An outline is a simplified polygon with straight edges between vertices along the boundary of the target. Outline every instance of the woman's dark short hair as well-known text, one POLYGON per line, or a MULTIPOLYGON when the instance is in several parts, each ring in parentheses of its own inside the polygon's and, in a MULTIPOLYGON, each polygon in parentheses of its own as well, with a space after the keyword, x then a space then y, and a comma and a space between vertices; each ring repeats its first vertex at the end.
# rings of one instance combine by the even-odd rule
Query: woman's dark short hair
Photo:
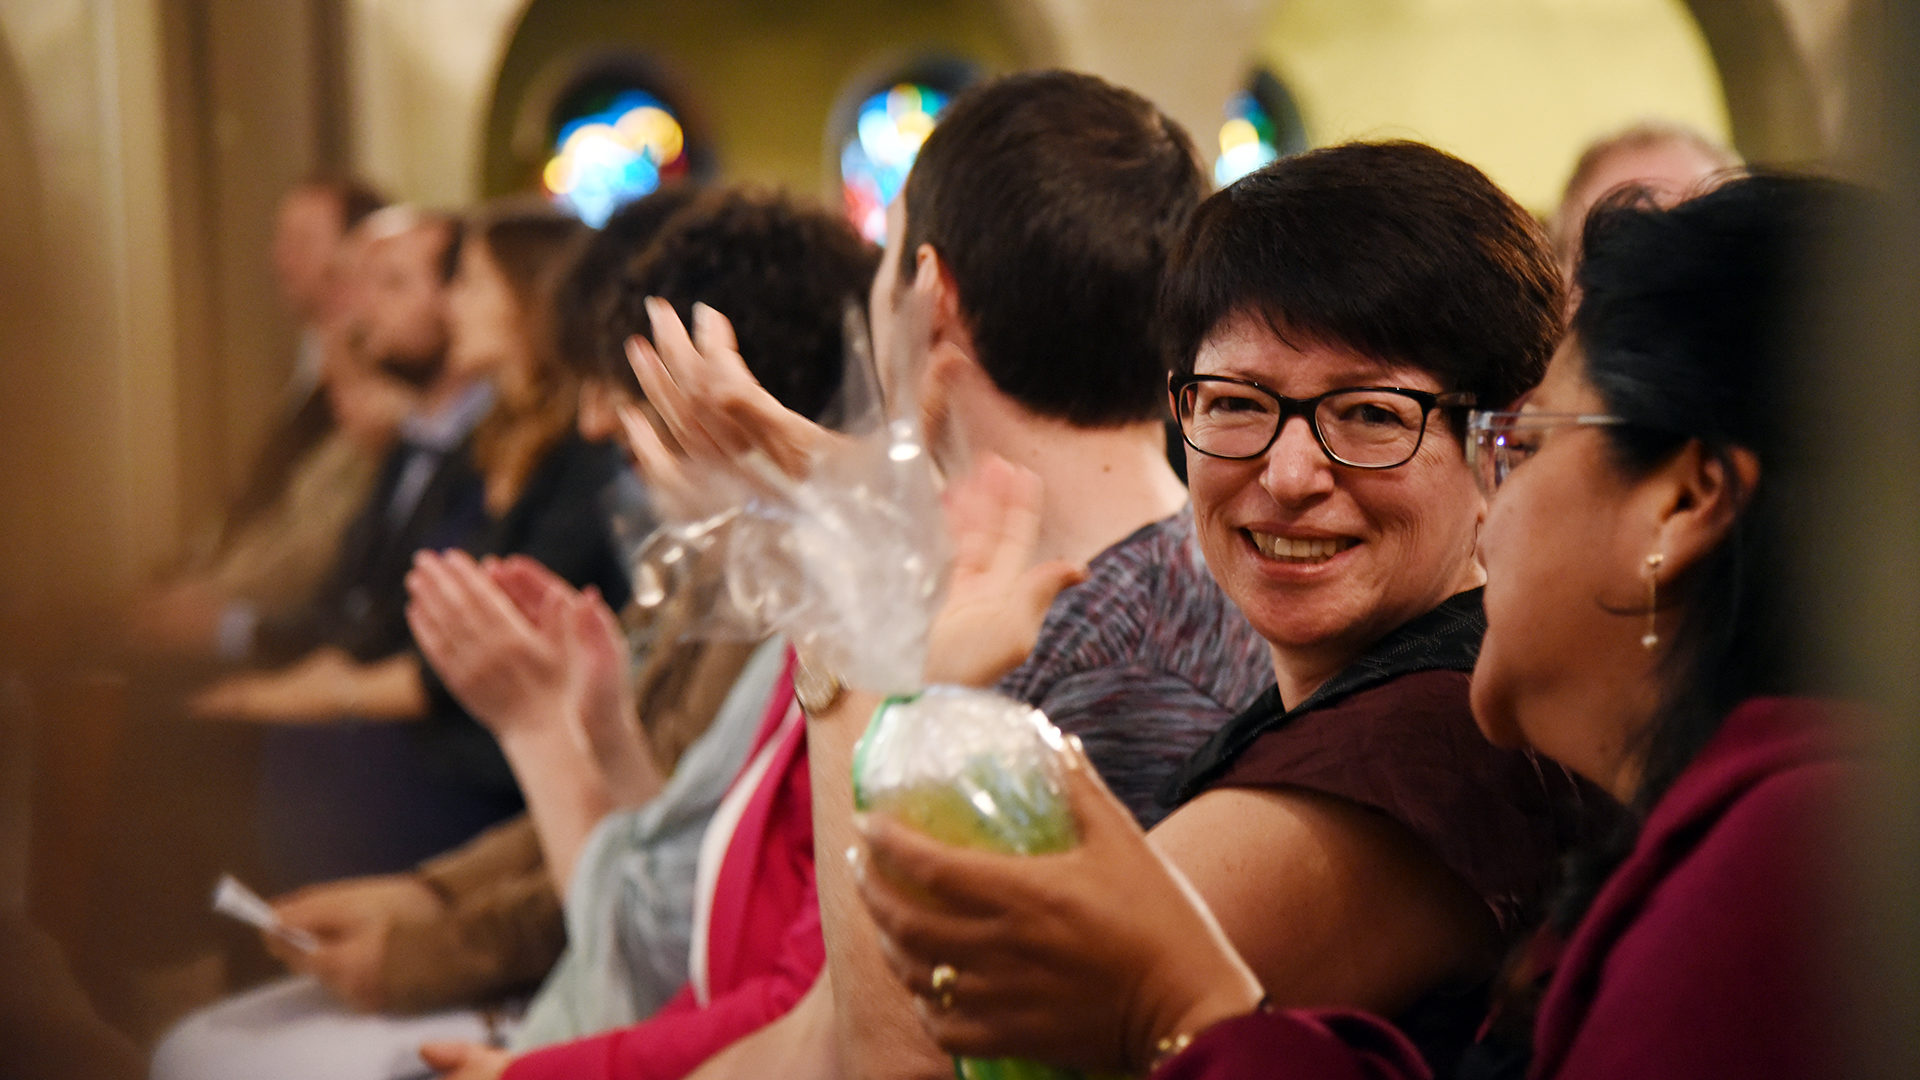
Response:
MULTIPOLYGON (((862 313, 878 255, 841 216, 776 193, 737 188, 706 193, 673 216, 646 249, 623 266, 605 314, 603 337, 615 341, 651 333, 643 302, 651 295, 667 300, 689 326, 696 301, 718 310, 732 322, 744 361, 763 386, 785 406, 812 419, 821 419, 837 395, 846 362, 845 318, 849 303, 862 313)), ((626 371, 629 388, 638 394, 638 382, 626 371)))
POLYGON ((1281 339, 1298 346, 1317 344, 1344 348, 1382 361, 1412 365, 1435 376, 1444 391, 1473 393, 1480 408, 1502 408, 1538 381, 1560 335, 1563 284, 1535 219, 1472 165, 1423 143, 1393 141, 1339 145, 1280 160, 1237 181, 1202 203, 1170 263, 1161 311, 1170 364, 1179 373, 1191 372, 1200 346, 1223 322, 1239 314, 1263 319, 1281 339))
POLYGON ((1142 97, 1089 75, 1051 71, 1009 76, 971 89, 954 101, 920 150, 906 184, 900 283, 912 280, 917 247, 927 243, 938 253, 956 283, 961 311, 978 349, 977 359, 999 390, 1034 412, 1082 427, 1104 427, 1163 417, 1165 366, 1152 334, 1153 307, 1166 254, 1208 185, 1186 131, 1142 97))

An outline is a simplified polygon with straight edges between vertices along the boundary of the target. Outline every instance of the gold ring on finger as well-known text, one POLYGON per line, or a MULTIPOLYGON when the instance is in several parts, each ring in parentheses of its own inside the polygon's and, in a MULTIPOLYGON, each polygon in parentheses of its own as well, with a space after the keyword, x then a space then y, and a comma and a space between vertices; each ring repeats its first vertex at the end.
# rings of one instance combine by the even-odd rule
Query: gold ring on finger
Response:
POLYGON ((954 988, 958 978, 957 970, 951 965, 943 963, 933 967, 930 978, 930 988, 934 997, 934 1002, 937 1009, 943 1012, 951 1010, 954 998, 954 988))

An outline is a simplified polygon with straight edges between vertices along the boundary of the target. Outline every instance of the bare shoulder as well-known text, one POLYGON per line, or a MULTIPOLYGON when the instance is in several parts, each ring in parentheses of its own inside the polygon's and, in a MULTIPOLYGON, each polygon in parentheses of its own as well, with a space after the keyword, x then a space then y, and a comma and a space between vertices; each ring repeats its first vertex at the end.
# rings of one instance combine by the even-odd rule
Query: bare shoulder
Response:
POLYGON ((1174 812, 1149 834, 1153 844, 1188 877, 1277 1004, 1309 1006, 1352 1005, 1392 1015, 1438 982, 1490 968, 1498 956, 1498 935, 1490 908, 1408 828, 1379 812, 1335 796, 1292 787, 1222 787, 1204 792, 1174 812))

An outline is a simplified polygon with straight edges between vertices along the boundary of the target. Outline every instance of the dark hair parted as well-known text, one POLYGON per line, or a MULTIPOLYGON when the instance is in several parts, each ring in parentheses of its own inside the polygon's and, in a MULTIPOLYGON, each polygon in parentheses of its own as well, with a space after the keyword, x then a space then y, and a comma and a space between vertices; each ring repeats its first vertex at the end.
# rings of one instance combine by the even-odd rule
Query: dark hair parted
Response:
POLYGON ((581 378, 607 378, 626 366, 623 349, 625 337, 609 338, 604 332, 604 313, 617 286, 621 268, 644 251, 672 215, 690 204, 700 189, 688 184, 675 184, 619 206, 581 248, 556 288, 553 305, 556 343, 562 363, 581 378))
MULTIPOLYGON (((1808 592, 1793 575, 1795 538, 1821 516, 1807 505, 1819 485, 1809 478, 1807 395, 1797 389, 1813 370, 1822 335, 1814 321, 1817 303, 1837 299, 1822 274, 1832 266, 1827 247, 1841 229, 1859 232, 1869 208, 1864 194, 1836 181, 1760 174, 1733 181, 1665 211, 1630 192, 1606 201, 1587 219, 1577 280, 1581 301, 1572 319, 1572 337, 1584 356, 1585 376, 1611 412, 1629 423, 1603 429, 1616 466, 1629 476, 1644 474, 1694 442, 1725 463, 1737 449, 1752 453, 1759 461, 1759 481, 1751 491, 1734 491, 1745 502, 1720 545, 1662 587, 1662 607, 1677 609, 1663 661, 1664 699, 1634 748, 1642 772, 1633 807, 1643 815, 1662 796, 1742 699, 1759 694, 1808 691, 1811 673, 1798 661, 1808 592)), ((1556 922, 1570 926, 1631 844, 1630 836, 1575 863, 1556 922)))
POLYGON ((1433 147, 1406 141, 1338 145, 1282 159, 1242 178, 1203 203, 1170 263, 1160 314, 1172 368, 1191 373, 1200 345, 1227 320, 1240 314, 1262 319, 1285 342, 1342 347, 1383 362, 1408 364, 1434 375, 1444 391, 1473 393, 1481 408, 1502 408, 1538 381, 1560 335, 1563 285, 1537 221, 1476 168, 1433 147))
MULTIPOLYGON (((835 400, 846 364, 845 315, 849 302, 862 311, 878 255, 841 216, 781 194, 734 188, 705 193, 672 217, 645 251, 631 258, 621 271, 604 314, 603 339, 616 343, 651 331, 643 302, 651 295, 665 299, 690 326, 694 303, 705 303, 731 320, 745 362, 760 383, 785 406, 812 419, 820 419, 835 400)), ((615 369, 636 395, 640 388, 622 358, 615 369)))
POLYGON ((978 348, 977 360, 1001 391, 1034 412, 1084 427, 1103 427, 1163 417, 1165 368, 1152 331, 1155 299, 1167 252, 1209 186, 1187 133, 1142 97, 1085 74, 1052 71, 1009 76, 974 88, 953 101, 921 149, 906 182, 900 282, 911 281, 919 245, 931 245, 954 278, 960 311, 978 348))

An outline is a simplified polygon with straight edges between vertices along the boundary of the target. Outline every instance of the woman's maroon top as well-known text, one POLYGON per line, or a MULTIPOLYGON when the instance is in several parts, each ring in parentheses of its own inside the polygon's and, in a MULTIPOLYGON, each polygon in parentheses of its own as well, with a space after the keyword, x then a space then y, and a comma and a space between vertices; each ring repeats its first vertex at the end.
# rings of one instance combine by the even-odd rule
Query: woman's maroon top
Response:
MULTIPOLYGON (((1837 817, 1847 792, 1861 785, 1865 768, 1849 726, 1829 708, 1801 699, 1755 699, 1739 707, 1651 812, 1630 855, 1605 885, 1560 952, 1536 1024, 1531 1076, 1544 1080, 1707 1080, 1762 1077, 1803 1080, 1844 1074, 1830 1006, 1838 997, 1824 961, 1830 884, 1842 874, 1837 817)), ((1157 1080, 1362 1080, 1411 1080, 1431 1075, 1410 1042, 1385 1021, 1350 1013, 1277 1012, 1239 1017, 1211 1028, 1156 1074, 1157 1080)))

